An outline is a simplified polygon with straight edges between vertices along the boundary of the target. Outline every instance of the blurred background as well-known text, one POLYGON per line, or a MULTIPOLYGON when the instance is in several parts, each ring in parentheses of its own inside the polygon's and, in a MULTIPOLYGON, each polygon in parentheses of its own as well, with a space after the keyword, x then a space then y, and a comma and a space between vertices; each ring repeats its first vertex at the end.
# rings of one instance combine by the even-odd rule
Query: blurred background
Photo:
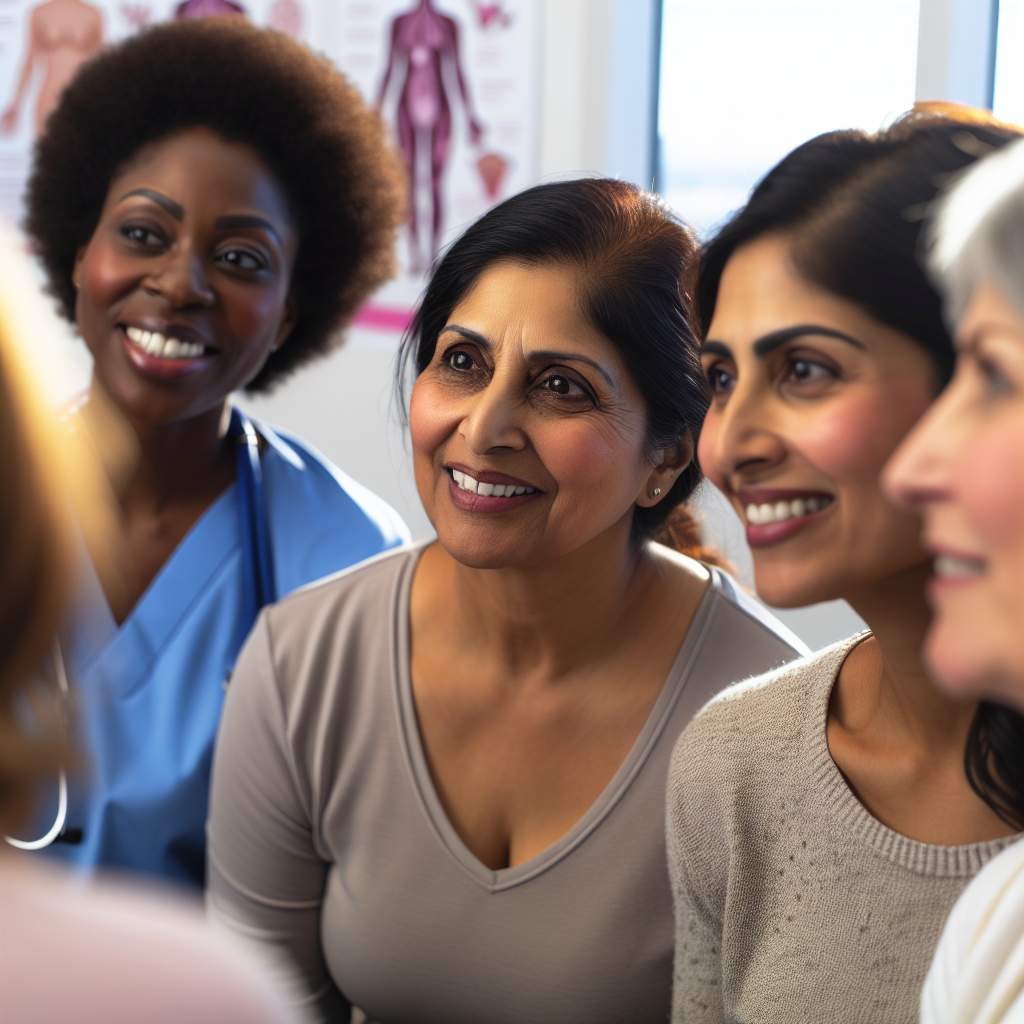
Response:
MULTIPOLYGON (((330 55, 391 119, 401 61, 388 81, 390 22, 412 7, 427 6, 458 20, 460 49, 451 60, 445 87, 454 118, 454 133, 443 174, 444 239, 451 239, 492 203, 535 182, 591 174, 615 175, 653 188, 702 235, 742 204, 756 180, 791 147, 820 132, 841 127, 879 128, 920 99, 957 101, 990 108, 1003 118, 1024 123, 1024 0, 502 0, 244 0, 233 5, 257 23, 277 25, 330 55)), ((348 473, 394 504, 418 538, 431 533, 417 498, 392 388, 394 357, 401 331, 424 281, 421 265, 431 256, 401 239, 402 272, 360 317, 341 349, 268 397, 242 404, 272 423, 302 435, 348 473)), ((85 0, 0 0, 0 218, 16 223, 43 91, 58 65, 89 56, 35 51, 25 31, 33 9, 65 3, 101 9, 106 39, 118 38, 157 20, 183 15, 188 3, 89 3, 85 0)), ((708 485, 698 500, 707 538, 720 547, 749 585, 750 565, 738 520, 708 485)), ((858 621, 841 603, 782 613, 785 620, 813 647, 848 634, 858 621)), ((67 333, 60 387, 70 392, 85 385, 89 369, 83 347, 67 333)), ((417 180, 410 195, 425 219, 431 215, 429 180, 417 180)))

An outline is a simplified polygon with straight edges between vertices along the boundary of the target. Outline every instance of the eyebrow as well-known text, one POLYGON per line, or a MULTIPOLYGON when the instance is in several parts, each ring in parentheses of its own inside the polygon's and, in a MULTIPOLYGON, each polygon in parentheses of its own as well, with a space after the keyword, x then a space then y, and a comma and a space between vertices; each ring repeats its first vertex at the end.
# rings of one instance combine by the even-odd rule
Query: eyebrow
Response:
POLYGON ((251 228, 262 229, 273 235, 279 244, 283 244, 280 234, 275 226, 268 220, 260 216, 251 214, 231 214, 218 218, 215 225, 218 230, 227 230, 251 228))
MULTIPOLYGON (((586 355, 552 350, 537 350, 528 352, 528 358, 532 361, 550 361, 570 363, 574 362, 586 364, 598 372, 612 388, 616 387, 614 379, 599 362, 586 355)), ((448 331, 457 333, 489 350, 493 350, 493 345, 486 337, 478 332, 457 324, 447 324, 442 330, 442 334, 448 331)))
MULTIPOLYGON (((794 339, 806 336, 820 336, 840 340, 860 350, 866 350, 865 344, 856 338, 839 330, 821 325, 809 324, 801 324, 768 333, 757 339, 751 347, 756 356, 763 358, 781 346, 794 339)), ((714 354, 731 358, 731 350, 722 342, 710 340, 703 344, 700 354, 714 354)))
MULTIPOLYGON (((273 235, 279 244, 283 244, 281 236, 276 227, 266 218, 252 214, 229 214, 216 219, 215 226, 218 230, 230 230, 252 228, 264 230, 273 235)), ((139 196, 149 199, 159 205, 178 221, 184 221, 185 211, 180 204, 160 192, 146 188, 138 188, 127 193, 118 201, 123 201, 132 197, 139 196)))
POLYGON ((165 195, 154 190, 146 188, 138 188, 127 193, 120 197, 119 202, 137 196, 147 198, 159 205, 177 220, 183 221, 185 213, 184 208, 179 204, 165 195))

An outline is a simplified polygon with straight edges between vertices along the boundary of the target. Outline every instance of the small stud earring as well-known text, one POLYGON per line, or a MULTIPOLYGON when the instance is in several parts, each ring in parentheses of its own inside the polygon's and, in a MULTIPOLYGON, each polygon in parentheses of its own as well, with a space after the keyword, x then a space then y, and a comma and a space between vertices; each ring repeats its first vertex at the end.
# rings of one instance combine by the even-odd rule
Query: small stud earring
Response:
POLYGON ((660 496, 663 490, 659 487, 655 487, 650 493, 650 496, 656 498, 660 496))

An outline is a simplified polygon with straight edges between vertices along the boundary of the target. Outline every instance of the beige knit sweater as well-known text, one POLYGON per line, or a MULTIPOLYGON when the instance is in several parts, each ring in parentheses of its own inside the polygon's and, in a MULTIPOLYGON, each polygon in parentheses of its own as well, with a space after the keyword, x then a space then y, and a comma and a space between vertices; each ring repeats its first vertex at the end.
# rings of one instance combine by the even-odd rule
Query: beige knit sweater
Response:
POLYGON ((857 799, 829 755, 825 730, 830 693, 843 660, 860 638, 856 636, 777 671, 733 687, 714 699, 687 728, 674 750, 668 785, 668 849, 676 916, 673 1021, 777 1024, 908 1024, 916 1020, 920 990, 945 918, 966 882, 1011 839, 948 848, 910 840, 877 821, 857 799))

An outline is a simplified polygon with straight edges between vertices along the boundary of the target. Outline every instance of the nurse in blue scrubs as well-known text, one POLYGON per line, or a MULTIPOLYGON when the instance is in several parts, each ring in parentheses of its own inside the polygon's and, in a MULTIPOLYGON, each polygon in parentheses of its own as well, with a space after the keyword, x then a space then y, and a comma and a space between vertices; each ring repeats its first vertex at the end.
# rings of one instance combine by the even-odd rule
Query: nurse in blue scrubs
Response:
POLYGON ((69 85, 38 143, 28 195, 27 227, 63 313, 75 323, 95 362, 88 392, 69 418, 68 428, 93 433, 100 408, 110 404, 129 426, 136 451, 130 472, 111 480, 120 512, 120 536, 114 552, 86 552, 77 607, 54 659, 54 673, 68 682, 86 764, 70 781, 66 812, 55 806, 21 840, 57 832, 48 852, 81 866, 125 869, 203 885, 209 768, 223 698, 236 655, 262 603, 407 540, 406 527, 389 507, 298 440, 244 416, 229 400, 234 391, 265 392, 297 367, 329 351, 363 299, 390 274, 394 234, 401 215, 401 185, 380 124, 353 88, 330 64, 289 39, 234 19, 162 25, 103 52, 69 85))

